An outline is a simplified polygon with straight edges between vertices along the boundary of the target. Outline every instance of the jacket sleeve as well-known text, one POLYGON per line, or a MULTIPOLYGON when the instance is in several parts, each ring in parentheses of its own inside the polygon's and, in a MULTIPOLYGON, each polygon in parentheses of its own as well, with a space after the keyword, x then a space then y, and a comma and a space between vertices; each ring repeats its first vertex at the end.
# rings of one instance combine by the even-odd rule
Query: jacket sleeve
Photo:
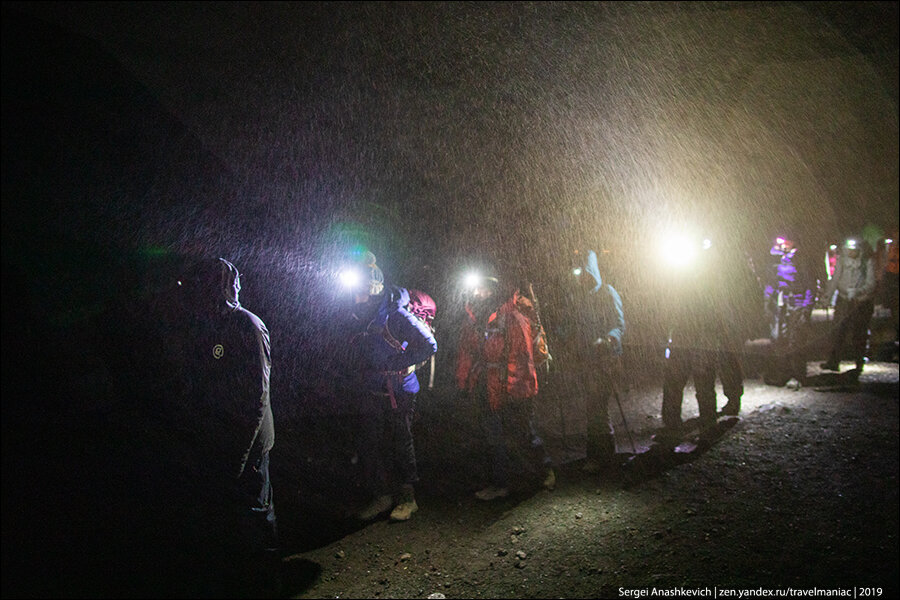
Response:
POLYGON ((622 353, 622 342, 625 332, 625 323, 623 303, 619 294, 613 287, 607 286, 612 304, 612 311, 614 318, 614 322, 611 329, 606 334, 615 340, 616 351, 617 355, 622 353))
POLYGON ((874 259, 870 258, 864 259, 865 269, 865 280, 862 286, 857 288, 855 296, 856 300, 867 300, 872 297, 876 289, 877 283, 875 265, 874 259))
POLYGON ((835 270, 825 289, 825 296, 823 299, 826 304, 830 304, 835 292, 838 288, 838 284, 843 272, 843 262, 842 257, 839 256, 836 262, 835 270))
POLYGON ((401 309, 392 315, 387 324, 390 333, 396 332, 396 338, 406 347, 403 352, 388 357, 385 363, 385 369, 390 371, 401 370, 426 360, 437 351, 437 343, 435 337, 429 328, 406 310, 401 309))
POLYGON ((246 372, 241 377, 240 389, 236 390, 237 401, 236 412, 232 417, 235 430, 235 442, 241 445, 240 464, 236 474, 241 476, 251 455, 270 450, 274 443, 274 425, 272 417, 270 399, 270 380, 271 370, 270 339, 268 330, 261 320, 250 315, 246 315, 247 322, 242 332, 245 351, 243 362, 246 366, 246 372))

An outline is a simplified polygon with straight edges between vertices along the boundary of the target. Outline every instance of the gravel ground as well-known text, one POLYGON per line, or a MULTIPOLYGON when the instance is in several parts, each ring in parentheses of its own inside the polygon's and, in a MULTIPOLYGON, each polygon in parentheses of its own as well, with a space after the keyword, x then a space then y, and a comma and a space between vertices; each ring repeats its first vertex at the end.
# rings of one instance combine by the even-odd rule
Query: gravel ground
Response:
MULTIPOLYGON (((539 403, 538 420, 549 450, 559 463, 557 488, 550 493, 523 476, 511 496, 487 504, 472 496, 485 483, 484 446, 471 406, 452 395, 452 385, 439 379, 434 390, 420 393, 415 432, 421 479, 416 491, 420 509, 409 522, 393 524, 384 519, 362 524, 346 517, 365 502, 353 453, 352 429, 344 416, 291 411, 287 398, 280 398, 272 466, 282 546, 276 558, 281 574, 281 592, 261 588, 251 596, 391 598, 424 598, 434 594, 463 598, 590 598, 707 590, 720 596, 731 590, 813 590, 892 597, 898 593, 898 363, 872 361, 857 384, 843 375, 821 372, 809 362, 809 384, 798 391, 765 385, 758 371, 764 353, 754 344, 747 345, 745 391, 741 416, 710 449, 653 460, 641 453, 660 423, 660 366, 645 356, 630 366, 621 399, 624 416, 613 406, 623 467, 598 478, 581 474, 585 428, 578 401, 550 376, 539 403)), ((23 410, 14 421, 3 420, 3 597, 192 597, 192 572, 165 550, 178 541, 179 525, 159 518, 171 514, 186 519, 206 506, 157 506, 159 484, 180 486, 161 470, 155 450, 170 443, 164 422, 154 425, 125 401, 92 411, 23 410)), ((697 416, 693 390, 687 389, 682 417, 689 423, 697 416)))
MULTIPOLYGON (((830 590, 859 595, 863 588, 876 588, 875 595, 895 596, 898 588, 898 364, 870 363, 857 386, 838 376, 820 373, 810 364, 811 385, 795 391, 767 386, 758 379, 748 377, 741 416, 710 449, 649 462, 643 455, 601 478, 581 474, 577 448, 556 456, 566 458, 554 492, 525 487, 507 498, 484 504, 471 497, 479 485, 477 448, 463 443, 472 426, 459 406, 422 407, 416 429, 423 479, 418 492, 420 510, 409 522, 394 524, 382 520, 363 525, 340 519, 352 502, 318 485, 318 491, 281 499, 282 529, 296 532, 283 557, 285 595, 293 597, 422 598, 435 594, 461 598, 531 597, 562 598, 618 597, 642 592, 707 589, 721 595, 727 590, 830 590)), ((640 452, 659 423, 660 387, 647 383, 626 393, 625 416, 640 452)), ((685 420, 697 415, 692 391, 686 392, 685 420)), ((619 452, 631 451, 627 436, 618 435, 619 452)), ((309 463, 309 475, 325 466, 309 463)))

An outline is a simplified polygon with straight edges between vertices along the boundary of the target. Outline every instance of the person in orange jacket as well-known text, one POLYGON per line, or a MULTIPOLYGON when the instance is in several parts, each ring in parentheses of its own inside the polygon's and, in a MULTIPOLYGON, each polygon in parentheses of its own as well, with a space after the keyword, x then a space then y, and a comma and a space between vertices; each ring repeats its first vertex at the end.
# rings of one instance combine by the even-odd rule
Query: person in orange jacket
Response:
POLYGON ((527 317, 517 308, 518 290, 503 295, 497 278, 482 278, 476 283, 466 307, 467 318, 462 328, 456 364, 456 381, 458 389, 474 398, 477 406, 482 412, 484 428, 490 450, 491 484, 475 494, 478 499, 487 501, 508 496, 512 454, 521 463, 538 463, 544 467, 544 484, 555 478, 542 442, 535 432, 532 400, 538 393, 538 381, 534 361, 532 325, 527 317))

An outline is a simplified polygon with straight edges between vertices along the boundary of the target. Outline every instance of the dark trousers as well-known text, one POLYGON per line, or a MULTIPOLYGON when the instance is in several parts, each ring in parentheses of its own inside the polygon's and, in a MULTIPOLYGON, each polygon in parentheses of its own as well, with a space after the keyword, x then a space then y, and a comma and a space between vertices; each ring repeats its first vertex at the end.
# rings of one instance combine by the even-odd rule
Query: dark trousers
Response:
POLYGON ((716 403, 715 382, 717 362, 717 352, 713 350, 702 350, 678 348, 672 348, 669 356, 666 360, 664 371, 662 414, 665 436, 671 441, 680 438, 682 425, 681 415, 684 389, 689 379, 693 379, 698 405, 701 430, 714 426, 716 422, 716 403))
POLYGON ((874 310, 874 300, 868 300, 859 301, 853 300, 847 300, 838 296, 835 308, 831 342, 831 348, 828 361, 834 363, 839 363, 844 354, 844 344, 849 336, 852 358, 860 370, 863 366, 868 338, 868 329, 874 310))
POLYGON ((245 539, 252 540, 252 547, 262 550, 273 548, 277 545, 277 524, 274 501, 274 494, 270 474, 269 464, 270 460, 269 453, 265 452, 259 459, 256 464, 248 464, 239 481, 240 489, 245 505, 243 521, 247 530, 245 539))
POLYGON ((611 357, 591 361, 587 367, 580 369, 575 376, 577 380, 576 387, 584 396, 587 422, 587 459, 605 462, 612 460, 616 451, 614 432, 610 416, 610 401, 616 401, 614 394, 618 393, 618 383, 622 378, 620 358, 611 357))
POLYGON ((718 374, 722 384, 724 394, 728 400, 735 403, 739 406, 744 391, 743 380, 743 372, 740 351, 722 349, 718 354, 718 374))
POLYGON ((891 311, 891 323, 896 334, 898 330, 898 322, 900 322, 900 315, 897 314, 900 307, 900 280, 895 273, 886 272, 882 281, 883 297, 882 304, 891 311))
POLYGON ((390 495, 399 485, 415 483, 419 480, 412 431, 412 426, 415 410, 415 395, 402 392, 395 394, 397 409, 391 408, 388 397, 374 396, 372 402, 377 404, 377 409, 361 414, 356 439, 357 453, 366 488, 373 496, 390 495))
POLYGON ((511 473, 527 473, 537 466, 549 467, 551 460, 545 451, 542 439, 537 435, 534 425, 533 399, 508 399, 497 412, 490 409, 486 392, 483 388, 479 394, 480 405, 482 412, 482 424, 489 448, 491 468, 491 483, 498 487, 509 487, 511 473))
POLYGON ((772 350, 770 358, 771 363, 768 367, 769 371, 773 373, 772 379, 783 382, 793 377, 802 382, 806 379, 807 348, 811 319, 811 308, 792 308, 785 306, 779 308, 779 327, 774 330, 771 340, 771 346, 772 350))
POLYGON ((179 588, 177 597, 211 597, 215 598, 254 597, 270 593, 277 587, 279 558, 277 551, 277 527, 273 491, 269 469, 269 454, 265 453, 255 461, 247 464, 241 476, 212 484, 196 500, 202 504, 203 516, 191 525, 182 538, 185 545, 173 551, 164 561, 172 561, 164 569, 173 586, 179 588), (179 550, 186 553, 179 557, 179 550))

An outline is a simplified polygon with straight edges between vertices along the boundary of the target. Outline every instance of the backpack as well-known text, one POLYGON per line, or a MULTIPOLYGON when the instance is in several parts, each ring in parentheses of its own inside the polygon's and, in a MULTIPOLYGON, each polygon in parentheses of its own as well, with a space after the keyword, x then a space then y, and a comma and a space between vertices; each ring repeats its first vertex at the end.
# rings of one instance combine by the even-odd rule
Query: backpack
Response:
MULTIPOLYGON (((427 293, 414 289, 405 289, 409 297, 408 302, 402 307, 422 323, 434 334, 433 320, 436 314, 436 302, 427 293)), ((388 308, 392 303, 388 303, 379 312, 379 316, 376 320, 379 329, 382 336, 389 345, 402 352, 403 348, 402 344, 392 336, 386 325, 391 311, 388 308)), ((428 388, 432 390, 434 386, 435 360, 433 353, 430 358, 411 367, 411 372, 418 370, 430 363, 430 370, 428 388)), ((404 290, 396 289, 401 298, 404 290)))
MULTIPOLYGON (((436 303, 431 296, 420 290, 412 289, 408 289, 410 300, 406 307, 410 313, 425 324, 434 335, 434 330, 433 321, 436 314, 436 303)), ((433 353, 428 360, 414 366, 417 370, 423 367, 427 362, 429 365, 429 374, 428 389, 434 389, 435 365, 435 356, 433 353)))
POLYGON ((436 303, 427 293, 414 289, 408 289, 409 297, 409 301, 406 307, 407 310, 426 325, 434 333, 433 323, 436 313, 436 303))
POLYGON ((531 326, 532 333, 533 353, 533 357, 535 368, 539 371, 548 369, 550 360, 552 360, 546 338, 546 334, 543 326, 540 320, 536 304, 532 299, 523 294, 518 294, 516 298, 516 309, 527 318, 531 326))

